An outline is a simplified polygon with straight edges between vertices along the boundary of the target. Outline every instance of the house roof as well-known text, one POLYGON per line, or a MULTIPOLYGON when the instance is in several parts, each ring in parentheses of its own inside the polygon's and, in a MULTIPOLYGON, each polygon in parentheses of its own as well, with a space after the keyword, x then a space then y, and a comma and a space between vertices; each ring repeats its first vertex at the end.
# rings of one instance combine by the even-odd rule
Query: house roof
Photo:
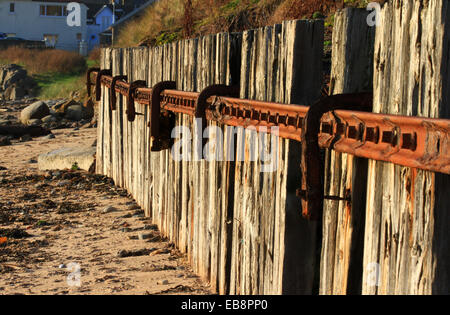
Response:
POLYGON ((94 15, 93 17, 96 18, 102 11, 106 9, 110 9, 111 13, 112 12, 112 8, 108 5, 103 5, 94 15))
MULTIPOLYGON (((87 16, 88 20, 95 20, 96 16, 106 8, 109 8, 113 12, 113 8, 112 4, 93 4, 87 3, 88 11, 87 16)), ((130 12, 134 10, 135 8, 134 4, 128 4, 130 3, 123 5, 115 5, 115 12, 114 12, 117 19, 118 20, 123 16, 130 12)))
POLYGON ((135 9, 119 18, 117 22, 111 25, 112 29, 113 28, 128 20, 145 9, 146 8, 155 2, 157 0, 149 0, 143 4, 135 9))

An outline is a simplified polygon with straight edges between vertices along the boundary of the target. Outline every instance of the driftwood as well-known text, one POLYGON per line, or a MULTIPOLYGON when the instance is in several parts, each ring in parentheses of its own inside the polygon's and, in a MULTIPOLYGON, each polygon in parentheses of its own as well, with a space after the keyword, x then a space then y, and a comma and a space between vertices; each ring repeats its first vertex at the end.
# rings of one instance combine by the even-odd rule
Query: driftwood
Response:
POLYGON ((51 131, 47 129, 40 126, 29 126, 17 125, 13 125, 11 126, 0 126, 0 135, 11 136, 15 137, 16 138, 26 135, 30 135, 32 137, 37 137, 47 135, 51 133, 51 131))

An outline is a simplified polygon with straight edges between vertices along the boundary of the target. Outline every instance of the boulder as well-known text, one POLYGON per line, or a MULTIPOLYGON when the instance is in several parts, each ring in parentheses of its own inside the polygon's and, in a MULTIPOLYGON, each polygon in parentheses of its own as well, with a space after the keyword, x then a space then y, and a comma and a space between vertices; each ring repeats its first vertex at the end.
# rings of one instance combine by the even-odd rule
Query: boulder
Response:
POLYGON ((31 95, 33 92, 36 85, 35 81, 27 75, 27 71, 23 69, 20 66, 13 64, 6 65, 0 66, 0 95, 2 99, 7 100, 17 100, 21 99, 27 95, 31 95))
POLYGON ((26 125, 30 119, 40 119, 50 114, 49 108, 48 107, 44 102, 40 101, 38 101, 28 106, 24 109, 22 111, 20 117, 20 121, 24 124, 26 125))
POLYGON ((8 137, 0 136, 0 146, 4 146, 11 145, 10 139, 8 137))
POLYGON ((46 116, 41 119, 43 123, 57 122, 56 121, 58 120, 55 116, 51 115, 48 115, 46 116))
POLYGON ((84 119, 88 119, 92 117, 92 112, 88 111, 90 110, 85 107, 80 105, 74 105, 67 107, 67 108, 65 112, 65 118, 70 119, 68 120, 78 121, 84 119))
POLYGON ((29 121, 28 119, 27 125, 30 126, 39 126, 42 122, 42 120, 40 119, 30 119, 29 121))
POLYGON ((43 154, 39 155, 38 160, 38 166, 40 170, 70 169, 76 164, 80 169, 89 170, 95 165, 95 158, 96 148, 92 147, 79 147, 77 148, 63 148, 43 154))
POLYGON ((83 107, 84 107, 86 111, 88 116, 90 116, 86 119, 89 119, 93 117, 95 113, 95 105, 91 98, 89 98, 84 102, 83 107))
POLYGON ((21 67, 17 65, 13 64, 7 64, 9 65, 4 65, 0 66, 0 86, 2 90, 6 90, 9 86, 15 83, 25 79, 27 76, 27 71, 25 70, 21 67))
POLYGON ((25 96, 26 92, 25 91, 21 86, 18 86, 15 84, 8 86, 3 94, 4 98, 8 100, 17 100, 21 99, 25 96))

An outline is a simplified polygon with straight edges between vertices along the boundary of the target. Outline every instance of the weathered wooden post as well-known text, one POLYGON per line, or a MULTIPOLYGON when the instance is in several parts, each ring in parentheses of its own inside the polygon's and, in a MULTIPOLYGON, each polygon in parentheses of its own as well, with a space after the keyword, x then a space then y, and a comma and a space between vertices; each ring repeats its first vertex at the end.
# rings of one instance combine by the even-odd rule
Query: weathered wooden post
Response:
MULTIPOLYGON (((358 158, 351 155, 338 153, 333 150, 327 150, 325 172, 325 195, 345 197, 348 189, 351 193, 351 201, 324 200, 323 229, 322 248, 320 268, 320 294, 357 294, 361 292, 364 227, 366 196, 367 160, 358 158)), ((332 46, 332 63, 330 83, 330 95, 334 94, 363 92, 372 90, 373 63, 373 53, 375 29, 366 23, 368 12, 363 9, 346 9, 335 13, 332 46)))
MULTIPOLYGON (((123 162, 122 158, 123 146, 123 138, 122 140, 123 131, 122 124, 123 126, 122 116, 123 106, 122 97, 120 96, 116 98, 115 110, 112 111, 111 116, 111 162, 112 172, 111 170, 112 177, 115 182, 115 184, 122 187, 124 179, 123 176, 123 162)), ((114 76, 122 75, 123 71, 122 54, 122 49, 113 49, 111 53, 112 74, 114 76)), ((110 104, 104 104, 104 106, 108 106, 110 104)), ((115 91, 111 91, 111 93, 116 93, 115 91)))
MULTIPOLYGON (((363 294, 428 294, 435 293, 446 294, 450 293, 450 230, 448 226, 450 219, 450 176, 381 162, 369 161, 368 185, 364 257, 363 294)), ((374 112, 449 119, 450 115, 450 54, 450 2, 446 0, 417 1, 409 0, 392 0, 383 6, 380 18, 380 25, 376 28, 374 80, 374 112)), ((430 140, 429 145, 440 145, 430 140)))
MULTIPOLYGON (((236 166, 234 204, 232 258, 230 284, 230 294, 263 294, 300 293, 307 294, 312 292, 315 264, 316 238, 316 223, 301 219, 301 201, 295 194, 300 185, 300 143, 279 138, 273 139, 270 135, 259 135, 254 131, 240 129, 237 134, 237 159, 236 166), (259 151, 259 136, 264 136, 265 149, 276 147, 276 170, 272 172, 263 172, 264 161, 252 159, 251 151, 259 151)), ((322 79, 323 21, 287 21, 282 24, 257 30, 244 32, 243 37, 241 73, 241 98, 300 104, 310 104, 319 98, 322 79)))
MULTIPOLYGON (((108 104, 109 100, 109 93, 102 88, 101 95, 101 101, 97 104, 98 108, 97 141, 96 166, 96 172, 105 175, 109 175, 110 163, 111 144, 110 135, 110 113, 109 108, 104 104, 108 104)), ((107 48, 102 50, 101 63, 101 69, 111 69, 111 49, 107 48)))

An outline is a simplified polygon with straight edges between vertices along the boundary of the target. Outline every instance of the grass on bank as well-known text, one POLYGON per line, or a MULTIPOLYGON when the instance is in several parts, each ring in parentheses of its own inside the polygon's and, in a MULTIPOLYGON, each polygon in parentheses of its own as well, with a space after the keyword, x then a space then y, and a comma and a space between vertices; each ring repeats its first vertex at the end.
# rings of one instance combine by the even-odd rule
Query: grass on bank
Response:
POLYGON ((246 30, 279 23, 284 20, 299 19, 324 18, 326 26, 330 28, 333 26, 333 17, 335 10, 343 5, 349 7, 366 7, 370 1, 383 2, 385 0, 191 0, 192 6, 190 10, 185 10, 186 0, 166 0, 156 2, 145 10, 141 16, 125 24, 119 32, 115 46, 120 47, 131 47, 143 43, 149 46, 159 45, 181 39, 190 38, 221 32, 239 32, 246 30), (187 29, 191 30, 191 34, 187 34, 187 29))
POLYGON ((85 74, 88 67, 96 66, 99 64, 100 50, 95 48, 87 58, 80 55, 78 53, 55 49, 33 50, 16 47, 12 47, 5 50, 0 51, 0 64, 9 64, 13 63, 22 66, 33 77, 37 84, 36 98, 43 99, 68 98, 71 93, 78 91, 81 99, 86 95, 85 80, 85 74))
POLYGON ((42 100, 49 99, 68 98, 71 93, 75 91, 78 91, 84 95, 85 83, 85 76, 78 74, 50 73, 45 73, 43 74, 38 74, 33 76, 38 86, 38 93, 37 97, 42 100))

